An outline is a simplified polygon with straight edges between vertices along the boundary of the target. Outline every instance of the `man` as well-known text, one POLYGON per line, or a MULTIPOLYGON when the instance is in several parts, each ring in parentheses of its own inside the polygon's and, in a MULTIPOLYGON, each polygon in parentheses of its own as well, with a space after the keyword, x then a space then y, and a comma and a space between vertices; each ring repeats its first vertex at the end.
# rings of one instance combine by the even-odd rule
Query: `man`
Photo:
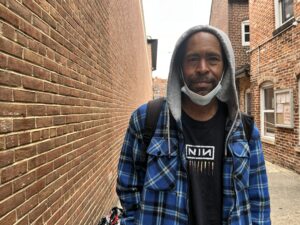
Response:
POLYGON ((143 150, 143 132, 147 105, 140 106, 132 115, 120 157, 117 189, 125 214, 121 224, 162 225, 180 225, 184 224, 199 225, 211 225, 230 224, 234 225, 263 224, 270 224, 270 207, 267 178, 263 154, 258 130, 255 125, 251 131, 251 137, 248 143, 244 130, 239 109, 234 77, 235 69, 233 50, 227 35, 221 31, 210 26, 198 26, 192 28, 182 35, 175 48, 171 62, 167 91, 167 98, 162 107, 155 132, 147 149, 143 150))

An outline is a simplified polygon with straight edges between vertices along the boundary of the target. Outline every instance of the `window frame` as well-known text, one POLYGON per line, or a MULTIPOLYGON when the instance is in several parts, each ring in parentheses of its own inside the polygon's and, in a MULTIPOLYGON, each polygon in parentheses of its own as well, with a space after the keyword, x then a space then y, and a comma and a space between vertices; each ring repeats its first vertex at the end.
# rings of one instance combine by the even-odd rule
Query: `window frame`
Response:
POLYGON ((246 20, 242 21, 241 25, 242 31, 242 46, 250 46, 250 24, 249 20, 246 20), (245 35, 248 34, 249 34, 249 41, 245 41, 245 35), (245 32, 245 26, 249 26, 249 32, 245 32))
MULTIPOLYGON (((266 81, 268 82, 263 83, 260 88, 260 104, 261 108, 260 112, 261 124, 261 133, 262 137, 271 140, 275 140, 275 130, 274 133, 269 133, 265 132, 264 126, 265 118, 265 113, 273 113, 274 115, 274 130, 275 128, 275 105, 273 110, 267 109, 269 110, 265 110, 265 89, 267 89, 271 87, 273 88, 273 94, 274 92, 274 84, 270 81, 266 81)), ((275 104, 275 103, 274 94, 273 96, 273 103, 271 104, 275 104)))
POLYGON ((283 20, 283 8, 284 6, 282 2, 284 1, 282 0, 274 0, 275 10, 275 27, 278 28, 281 26, 294 18, 294 3, 292 3, 293 5, 293 16, 292 14, 290 18, 289 18, 284 21, 283 20))
MULTIPOLYGON (((277 127, 290 128, 294 128, 294 116, 293 95, 293 91, 290 87, 289 89, 282 89, 274 91, 275 111, 275 126, 277 127), (280 103, 276 101, 278 100, 277 96, 283 94, 288 95, 289 100, 283 104, 288 105, 289 105, 289 111, 290 109, 289 115, 290 123, 286 124, 287 123, 279 123, 278 119, 277 121, 278 106, 280 103)), ((284 115, 283 111, 282 112, 284 115)))

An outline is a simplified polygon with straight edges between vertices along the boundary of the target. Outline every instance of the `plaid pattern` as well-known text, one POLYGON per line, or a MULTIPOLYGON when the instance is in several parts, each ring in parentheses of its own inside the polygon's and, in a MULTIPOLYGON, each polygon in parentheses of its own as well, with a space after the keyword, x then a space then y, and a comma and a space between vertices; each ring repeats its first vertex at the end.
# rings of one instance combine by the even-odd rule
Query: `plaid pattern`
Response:
MULTIPOLYGON (((186 160, 183 152, 184 147, 182 132, 171 125, 170 138, 171 152, 168 151, 167 126, 167 108, 165 104, 160 115, 155 133, 147 150, 143 152, 142 132, 146 114, 146 105, 143 105, 133 113, 130 122, 125 138, 120 157, 118 168, 117 191, 122 205, 125 211, 121 224, 132 225, 130 224, 149 225, 179 225, 188 224, 188 186, 186 168, 186 160)), ((260 139, 258 129, 254 127, 249 145, 244 134, 241 122, 239 118, 234 125, 233 131, 230 135, 227 148, 230 156, 224 158, 223 173, 223 224, 239 225, 262 224, 271 224, 270 219, 270 205, 266 172, 260 139)))

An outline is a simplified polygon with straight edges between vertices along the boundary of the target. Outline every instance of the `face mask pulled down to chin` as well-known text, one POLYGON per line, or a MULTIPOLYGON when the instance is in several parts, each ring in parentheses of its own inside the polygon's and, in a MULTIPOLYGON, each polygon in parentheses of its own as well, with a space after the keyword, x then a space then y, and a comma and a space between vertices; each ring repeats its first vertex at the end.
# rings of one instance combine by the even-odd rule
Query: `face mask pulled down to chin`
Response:
POLYGON ((189 89, 184 79, 182 70, 181 69, 181 74, 184 84, 184 86, 180 90, 190 98, 192 102, 198 105, 203 106, 208 105, 212 100, 218 93, 222 88, 221 82, 223 78, 224 72, 224 70, 221 77, 221 78, 216 87, 207 94, 205 95, 200 95, 196 93, 189 89))

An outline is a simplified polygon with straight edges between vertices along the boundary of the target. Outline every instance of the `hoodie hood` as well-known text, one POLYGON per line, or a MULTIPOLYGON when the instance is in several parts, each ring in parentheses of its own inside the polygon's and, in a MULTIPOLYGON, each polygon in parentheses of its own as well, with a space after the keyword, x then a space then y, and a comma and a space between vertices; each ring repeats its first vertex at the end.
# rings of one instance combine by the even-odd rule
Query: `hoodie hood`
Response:
POLYGON ((216 96, 220 101, 226 103, 228 107, 229 118, 233 121, 236 117, 239 110, 238 101, 235 83, 235 62, 233 49, 230 41, 227 35, 222 31, 218 29, 207 25, 203 26, 201 25, 193 27, 185 32, 178 40, 175 47, 171 60, 168 79, 167 88, 167 101, 169 109, 173 116, 176 121, 180 121, 181 115, 181 89, 182 85, 181 74, 181 69, 180 71, 181 64, 179 54, 183 54, 179 51, 181 48, 185 41, 192 35, 196 33, 201 31, 210 33, 216 36, 219 40, 225 54, 225 57, 227 61, 227 67, 224 73, 223 78, 221 84, 222 88, 216 96))

